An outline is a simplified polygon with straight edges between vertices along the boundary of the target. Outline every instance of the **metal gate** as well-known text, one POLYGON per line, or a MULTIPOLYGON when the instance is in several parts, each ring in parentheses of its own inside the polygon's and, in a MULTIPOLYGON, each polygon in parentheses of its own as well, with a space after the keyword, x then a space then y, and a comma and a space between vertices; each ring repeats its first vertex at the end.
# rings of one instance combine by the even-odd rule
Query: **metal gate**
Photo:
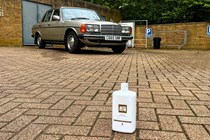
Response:
POLYGON ((23 36, 22 41, 23 39, 23 45, 34 45, 34 40, 31 36, 31 30, 32 26, 38 22, 47 10, 51 8, 53 6, 37 3, 24 0, 22 0, 22 22, 23 36))

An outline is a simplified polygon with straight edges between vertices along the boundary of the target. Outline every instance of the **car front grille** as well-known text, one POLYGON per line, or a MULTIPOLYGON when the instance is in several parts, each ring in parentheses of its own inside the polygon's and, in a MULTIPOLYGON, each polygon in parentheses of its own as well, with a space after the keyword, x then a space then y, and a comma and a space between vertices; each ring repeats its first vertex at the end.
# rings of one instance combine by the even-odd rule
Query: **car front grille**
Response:
POLYGON ((119 25, 101 25, 101 35, 122 35, 122 27, 119 25))

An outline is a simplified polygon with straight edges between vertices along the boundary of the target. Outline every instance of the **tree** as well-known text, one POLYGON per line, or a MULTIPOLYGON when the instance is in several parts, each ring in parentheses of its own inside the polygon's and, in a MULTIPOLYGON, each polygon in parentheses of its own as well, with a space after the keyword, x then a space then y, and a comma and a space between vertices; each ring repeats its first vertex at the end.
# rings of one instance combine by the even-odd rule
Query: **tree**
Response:
POLYGON ((118 9, 122 12, 122 16, 123 20, 134 20, 145 19, 149 20, 150 25, 151 24, 164 23, 172 23, 177 22, 175 23, 184 22, 190 22, 209 21, 210 19, 210 0, 85 0, 87 1, 103 5, 107 7, 118 9))

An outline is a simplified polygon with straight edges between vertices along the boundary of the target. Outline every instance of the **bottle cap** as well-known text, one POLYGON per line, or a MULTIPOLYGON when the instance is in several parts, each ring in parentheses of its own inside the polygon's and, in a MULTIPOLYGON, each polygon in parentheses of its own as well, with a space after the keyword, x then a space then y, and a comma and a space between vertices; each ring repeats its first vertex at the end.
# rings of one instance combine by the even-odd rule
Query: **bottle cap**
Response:
POLYGON ((128 90, 128 83, 121 83, 121 90, 128 90))

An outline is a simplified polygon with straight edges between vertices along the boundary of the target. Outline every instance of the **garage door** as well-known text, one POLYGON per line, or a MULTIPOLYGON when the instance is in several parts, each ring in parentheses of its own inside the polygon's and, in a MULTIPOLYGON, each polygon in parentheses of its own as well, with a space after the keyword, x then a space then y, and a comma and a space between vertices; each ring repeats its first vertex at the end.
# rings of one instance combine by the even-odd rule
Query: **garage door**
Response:
POLYGON ((34 45, 34 40, 31 36, 31 30, 32 26, 38 22, 42 17, 46 11, 52 7, 53 6, 38 3, 26 1, 27 0, 22 0, 22 18, 23 24, 22 22, 23 36, 23 45, 34 45))

